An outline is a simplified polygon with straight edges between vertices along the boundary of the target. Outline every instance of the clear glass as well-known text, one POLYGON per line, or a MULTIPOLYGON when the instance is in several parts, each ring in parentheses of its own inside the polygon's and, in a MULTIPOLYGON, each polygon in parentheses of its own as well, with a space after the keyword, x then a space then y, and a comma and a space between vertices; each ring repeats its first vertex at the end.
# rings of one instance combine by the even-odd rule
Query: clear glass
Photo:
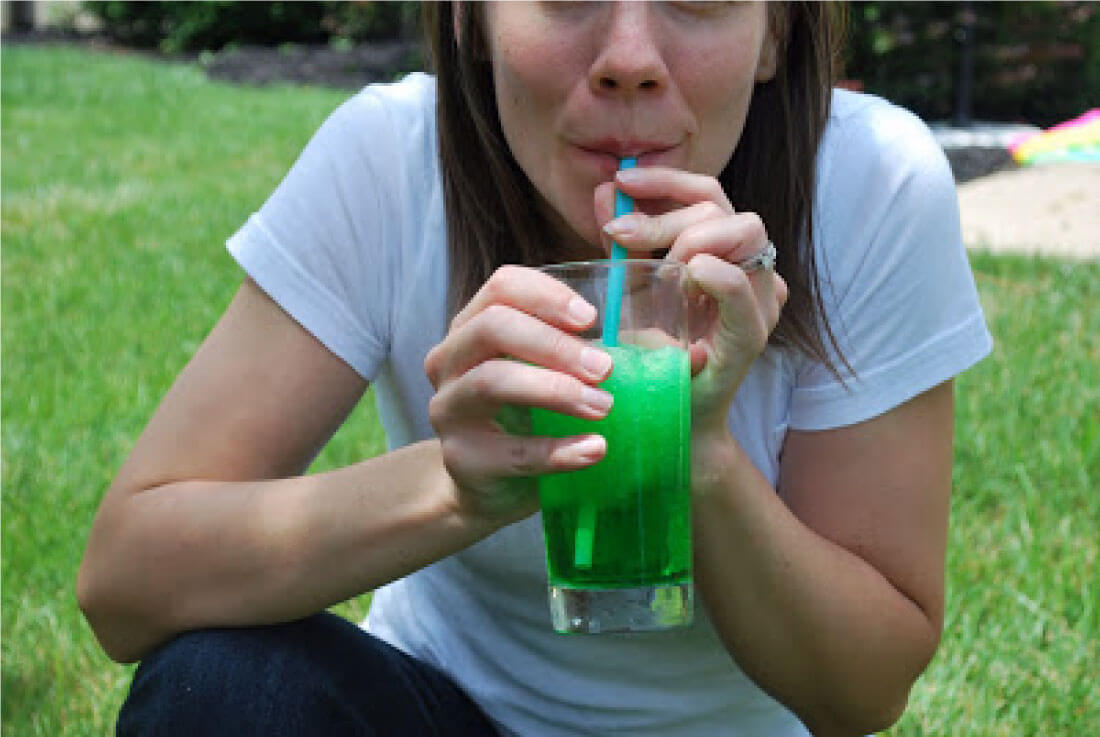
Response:
POLYGON ((540 270, 564 281, 599 310, 595 326, 583 336, 611 354, 615 368, 601 387, 615 396, 613 407, 604 420, 587 421, 536 408, 531 411, 532 434, 561 437, 594 432, 606 437, 609 451, 602 461, 583 470, 542 476, 538 480, 546 550, 551 617, 554 629, 565 634, 664 630, 693 622, 690 471, 690 362, 688 356, 688 318, 681 265, 649 260, 575 262, 544 267, 540 270), (622 297, 617 319, 611 306, 620 292, 622 297))

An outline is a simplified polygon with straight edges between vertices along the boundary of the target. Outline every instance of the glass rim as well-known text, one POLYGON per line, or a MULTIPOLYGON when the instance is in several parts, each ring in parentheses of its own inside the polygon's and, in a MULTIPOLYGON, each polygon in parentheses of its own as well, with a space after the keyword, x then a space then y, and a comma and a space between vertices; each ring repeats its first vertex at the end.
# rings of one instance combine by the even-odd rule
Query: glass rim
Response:
POLYGON ((604 259, 580 260, 556 263, 533 267, 537 270, 544 272, 553 272, 574 270, 582 268, 599 268, 604 269, 616 266, 645 268, 653 270, 670 268, 680 270, 686 265, 680 262, 661 259, 650 259, 638 258, 616 259, 606 258, 604 259))

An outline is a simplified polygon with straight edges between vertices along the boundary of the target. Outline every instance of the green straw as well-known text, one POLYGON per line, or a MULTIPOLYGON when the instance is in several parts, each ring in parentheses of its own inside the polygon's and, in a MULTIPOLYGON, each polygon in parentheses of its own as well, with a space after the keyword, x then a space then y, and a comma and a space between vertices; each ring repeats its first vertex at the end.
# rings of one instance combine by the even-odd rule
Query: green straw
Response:
MULTIPOLYGON (((608 291, 605 307, 603 342, 605 346, 617 346, 621 313, 621 309, 625 278, 625 269, 623 265, 614 263, 626 259, 626 249, 613 241, 611 253, 612 265, 609 270, 608 281, 608 291)), ((597 507, 590 500, 586 500, 580 508, 575 536, 574 553, 574 562, 577 569, 589 569, 592 565, 594 538, 597 519, 597 507)), ((616 189, 615 218, 634 211, 633 199, 616 189)), ((619 170, 634 168, 637 164, 636 158, 622 158, 619 164, 619 170)))
POLYGON ((577 569, 590 569, 592 565, 594 538, 597 513, 596 506, 587 500, 580 508, 575 536, 575 544, 574 548, 575 556, 574 564, 577 569))

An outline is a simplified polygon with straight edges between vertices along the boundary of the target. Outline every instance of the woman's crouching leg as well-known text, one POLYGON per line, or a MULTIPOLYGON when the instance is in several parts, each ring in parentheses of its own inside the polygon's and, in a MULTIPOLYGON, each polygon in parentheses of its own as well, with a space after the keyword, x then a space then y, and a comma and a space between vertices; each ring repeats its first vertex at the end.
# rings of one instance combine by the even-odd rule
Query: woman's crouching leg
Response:
POLYGON ((119 737, 142 735, 228 735, 246 737, 253 735, 387 735, 392 734, 495 735, 492 725, 476 705, 442 672, 401 652, 335 615, 324 613, 296 622, 272 626, 201 630, 180 635, 142 661, 120 713, 116 730, 119 737))

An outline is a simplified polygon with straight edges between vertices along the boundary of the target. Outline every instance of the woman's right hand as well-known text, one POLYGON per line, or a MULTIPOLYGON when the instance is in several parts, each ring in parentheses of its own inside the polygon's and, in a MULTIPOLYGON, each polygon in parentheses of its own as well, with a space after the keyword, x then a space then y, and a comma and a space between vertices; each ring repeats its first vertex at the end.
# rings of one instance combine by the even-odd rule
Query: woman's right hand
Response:
POLYGON ((429 406, 429 417, 440 440, 444 464, 458 487, 460 509, 465 513, 502 525, 523 519, 538 509, 533 476, 583 468, 604 458, 607 442, 597 433, 558 439, 510 434, 498 420, 500 412, 509 407, 538 407, 593 421, 605 417, 611 405, 611 395, 595 386, 611 373, 612 358, 576 336, 596 320, 596 310, 563 283, 532 268, 505 265, 496 271, 452 322, 446 336, 425 358, 425 372, 437 391, 429 406))

